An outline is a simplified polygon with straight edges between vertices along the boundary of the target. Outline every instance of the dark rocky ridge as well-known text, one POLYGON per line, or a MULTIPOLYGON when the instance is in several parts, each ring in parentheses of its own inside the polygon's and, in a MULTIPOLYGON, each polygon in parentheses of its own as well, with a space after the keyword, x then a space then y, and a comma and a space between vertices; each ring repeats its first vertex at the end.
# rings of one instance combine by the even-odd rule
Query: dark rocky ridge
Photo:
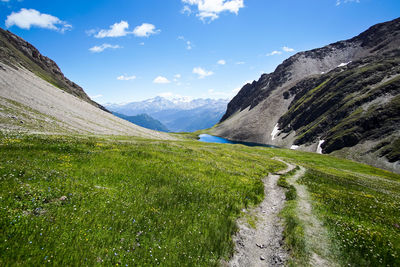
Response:
POLYGON ((375 25, 359 35, 351 39, 334 43, 324 47, 303 52, 298 53, 286 60, 276 68, 275 72, 268 74, 263 74, 258 81, 254 81, 250 84, 246 84, 232 100, 229 104, 226 112, 220 122, 222 122, 238 111, 242 111, 249 107, 252 109, 270 95, 271 91, 278 89, 281 86, 288 82, 295 82, 308 76, 319 73, 314 71, 307 74, 307 70, 302 73, 293 73, 293 65, 305 58, 314 60, 320 62, 314 62, 315 66, 321 72, 326 72, 343 62, 336 61, 333 65, 328 62, 323 62, 328 57, 335 55, 335 51, 342 51, 340 57, 349 61, 353 61, 366 56, 381 53, 400 47, 400 18, 392 21, 375 25))
POLYGON ((64 91, 73 95, 103 110, 109 112, 106 108, 90 99, 89 97, 80 86, 66 78, 56 63, 48 57, 44 56, 32 45, 16 35, 10 32, 0 28, 0 61, 14 68, 23 67, 34 73, 41 78, 64 91))
POLYGON ((273 73, 262 75, 259 80, 244 86, 228 105, 227 111, 217 126, 210 131, 214 134, 234 140, 264 143, 286 147, 297 146, 303 150, 327 153, 345 151, 341 155, 377 166, 400 172, 400 34, 400 18, 392 21, 375 25, 359 35, 351 39, 334 43, 321 48, 298 53, 281 63, 273 73), (321 147, 316 145, 322 142, 321 147))
MULTIPOLYGON (((340 68, 318 78, 307 79, 290 89, 288 94, 296 94, 289 107, 289 111, 279 119, 279 125, 282 130, 282 134, 295 131, 297 138, 293 144, 298 145, 316 142, 318 138, 326 141, 322 145, 322 152, 329 153, 346 147, 350 147, 366 140, 378 140, 390 137, 392 133, 400 132, 400 49, 380 56, 369 57, 349 64, 345 67, 340 68)), ((400 159, 400 154, 390 159, 391 163, 400 159)))

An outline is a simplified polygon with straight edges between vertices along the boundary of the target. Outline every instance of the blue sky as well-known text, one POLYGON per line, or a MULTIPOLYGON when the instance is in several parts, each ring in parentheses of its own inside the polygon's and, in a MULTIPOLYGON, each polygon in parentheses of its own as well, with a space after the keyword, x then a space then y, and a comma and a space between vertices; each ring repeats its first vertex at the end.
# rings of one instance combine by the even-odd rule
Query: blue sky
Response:
POLYGON ((100 103, 116 103, 142 100, 159 95, 171 97, 177 96, 221 98, 232 97, 246 82, 258 79, 261 73, 272 72, 280 62, 297 52, 319 47, 340 40, 351 38, 374 24, 394 19, 400 15, 400 0, 198 0, 101 0, 91 1, 61 0, 53 1, 31 0, 0 0, 0 22, 2 27, 20 36, 35 46, 45 55, 56 61, 66 76, 83 87, 88 94, 100 103))

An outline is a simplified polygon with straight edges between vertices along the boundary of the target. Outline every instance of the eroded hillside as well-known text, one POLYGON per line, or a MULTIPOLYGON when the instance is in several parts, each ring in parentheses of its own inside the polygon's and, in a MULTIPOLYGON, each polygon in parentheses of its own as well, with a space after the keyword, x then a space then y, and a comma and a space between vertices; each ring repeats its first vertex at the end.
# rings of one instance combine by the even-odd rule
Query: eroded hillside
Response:
POLYGON ((135 125, 129 122, 116 117, 110 113, 104 108, 90 99, 81 87, 72 82, 65 77, 54 61, 44 56, 33 46, 10 32, 0 29, 0 126, 2 130, 29 132, 73 134, 95 134, 130 135, 151 138, 172 139, 170 135, 149 130, 135 125))

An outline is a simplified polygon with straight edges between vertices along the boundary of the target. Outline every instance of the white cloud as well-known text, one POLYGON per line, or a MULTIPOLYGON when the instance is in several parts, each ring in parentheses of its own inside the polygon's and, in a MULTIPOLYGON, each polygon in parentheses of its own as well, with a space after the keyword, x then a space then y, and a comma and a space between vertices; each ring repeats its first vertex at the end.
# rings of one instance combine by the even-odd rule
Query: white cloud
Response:
MULTIPOLYGON (((105 29, 100 30, 95 36, 96 38, 115 37, 121 37, 126 36, 132 34, 138 37, 148 37, 152 34, 155 34, 160 32, 160 30, 156 30, 156 28, 153 24, 143 23, 142 25, 135 27, 134 31, 129 31, 129 23, 126 21, 121 21, 121 22, 113 24, 107 30, 105 29)), ((86 32, 88 33, 92 33, 93 35, 93 30, 90 30, 86 32)))
POLYGON ((102 52, 106 49, 117 49, 122 48, 122 47, 118 45, 104 44, 100 45, 102 46, 95 46, 89 49, 90 51, 94 53, 98 53, 102 52))
POLYGON ((144 23, 141 25, 134 28, 133 34, 138 37, 149 37, 150 35, 159 33, 162 30, 156 29, 156 28, 153 24, 145 23, 144 23))
POLYGON ((267 56, 270 56, 279 55, 283 53, 280 51, 274 50, 276 51, 272 51, 272 52, 267 54, 267 56))
POLYGON ((174 79, 172 80, 178 84, 176 85, 179 85, 180 87, 181 83, 179 81, 180 77, 181 79, 181 74, 176 74, 175 76, 174 74, 174 79))
POLYGON ((191 50, 192 49, 192 45, 191 41, 186 41, 186 48, 187 50, 191 50))
POLYGON ((92 29, 90 30, 86 30, 85 33, 89 36, 95 35, 96 34, 96 30, 92 29))
POLYGON ((98 32, 95 36, 96 38, 115 37, 120 37, 125 36, 129 34, 131 34, 131 32, 127 31, 129 27, 129 26, 128 22, 124 21, 121 21, 121 22, 111 25, 109 29, 107 30, 103 29, 98 32))
POLYGON ((18 12, 12 12, 7 18, 5 22, 6 27, 8 28, 14 25, 20 28, 29 30, 32 27, 36 27, 54 30, 58 31, 63 33, 64 32, 71 29, 73 27, 65 21, 63 21, 56 17, 48 14, 43 14, 38 11, 34 9, 27 9, 23 8, 18 12))
POLYGON ((191 15, 192 11, 190 7, 186 5, 182 8, 181 13, 183 14, 187 14, 189 16, 191 15))
POLYGON ((225 12, 229 12, 234 13, 237 15, 240 9, 244 7, 244 0, 181 0, 185 5, 181 13, 187 13, 189 16, 192 12, 189 5, 197 6, 198 11, 196 15, 203 21, 207 20, 212 21, 218 18, 220 13, 225 12))
POLYGON ((118 80, 120 80, 127 81, 136 79, 136 76, 132 75, 134 76, 130 76, 120 75, 122 76, 118 76, 117 79, 118 80))
POLYGON ((292 48, 290 48, 286 46, 285 46, 281 49, 285 52, 293 52, 296 51, 292 48))
POLYGON ((338 6, 342 4, 343 3, 349 3, 351 2, 360 3, 360 0, 337 0, 336 2, 336 6, 338 6))
POLYGON ((184 36, 179 36, 178 35, 177 40, 181 40, 185 42, 186 48, 187 50, 191 50, 193 47, 193 43, 191 41, 187 40, 186 40, 184 36))
POLYGON ((217 60, 217 64, 221 65, 225 65, 226 63, 226 61, 222 59, 218 61, 217 60))
POLYGON ((167 84, 171 82, 167 79, 168 78, 161 76, 156 77, 153 81, 153 83, 160 84, 167 84))
POLYGON ((181 82, 180 84, 179 80, 182 76, 179 74, 175 74, 174 77, 174 82, 178 83, 177 84, 177 85, 181 85, 181 82))
POLYGON ((143 42, 139 43, 139 45, 144 46, 145 44, 146 43, 143 42))
POLYGON ((284 52, 288 53, 289 52, 293 52, 296 50, 287 46, 283 46, 282 49, 283 50, 276 50, 266 54, 266 56, 269 56, 280 55, 284 52))
POLYGON ((238 65, 242 65, 246 63, 242 61, 237 62, 234 64, 238 65))
POLYGON ((197 74, 199 79, 202 79, 208 76, 210 76, 214 74, 212 71, 207 71, 200 67, 195 67, 192 72, 195 74, 197 74))

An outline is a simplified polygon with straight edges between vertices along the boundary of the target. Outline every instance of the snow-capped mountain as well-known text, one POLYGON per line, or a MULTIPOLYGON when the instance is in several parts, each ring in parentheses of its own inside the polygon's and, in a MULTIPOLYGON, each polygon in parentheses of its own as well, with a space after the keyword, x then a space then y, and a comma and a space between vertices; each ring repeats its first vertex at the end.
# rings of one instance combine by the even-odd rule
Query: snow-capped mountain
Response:
POLYGON ((211 127, 219 121, 226 110, 228 99, 191 99, 184 97, 169 99, 159 96, 142 101, 123 104, 115 104, 109 103, 105 105, 111 111, 130 116, 134 116, 140 114, 147 114, 160 121, 172 131, 176 132, 183 131, 195 131, 197 130, 211 127))

